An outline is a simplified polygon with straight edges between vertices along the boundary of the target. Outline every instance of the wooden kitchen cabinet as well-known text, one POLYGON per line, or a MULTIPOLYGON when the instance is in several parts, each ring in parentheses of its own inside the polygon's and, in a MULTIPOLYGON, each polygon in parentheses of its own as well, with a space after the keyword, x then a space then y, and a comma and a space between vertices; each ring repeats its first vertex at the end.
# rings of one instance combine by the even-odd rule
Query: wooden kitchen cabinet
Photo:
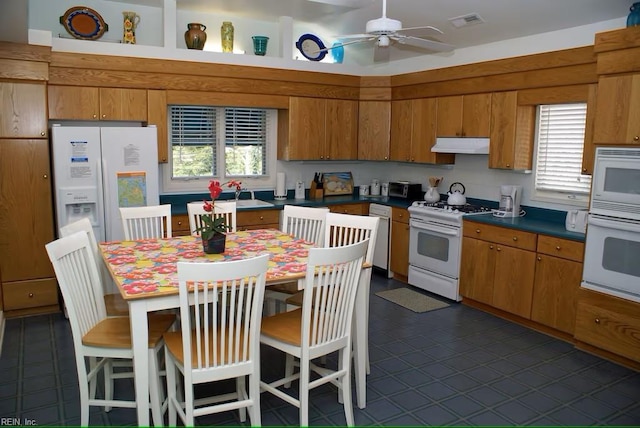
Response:
POLYGON ((148 110, 147 90, 141 89, 84 87, 48 85, 49 119, 97 120, 112 120, 148 122, 148 110))
POLYGON ((582 275, 584 248, 584 243, 580 242, 542 235, 538 235, 538 240, 531 316, 532 320, 556 329, 573 335, 575 327, 577 301, 582 275))
POLYGON ((46 112, 46 86, 42 83, 22 83, 0 82, 0 138, 46 138, 48 133, 47 117, 46 112))
POLYGON ((191 234, 191 231, 189 229, 189 221, 188 214, 172 214, 171 220, 172 226, 172 236, 186 236, 191 234))
POLYGON ((437 102, 435 98, 391 101, 391 124, 389 153, 390 159, 396 161, 439 164, 453 164, 455 160, 455 154, 435 153, 430 151, 435 143, 436 133, 437 102))
MULTIPOLYGON (((34 313, 58 310, 57 289, 52 267, 44 246, 54 239, 54 223, 48 139, 41 139, 0 139, 0 221, 0 272, 2 284, 3 305, 6 311, 17 311, 16 314, 34 313)), ((12 316, 12 312, 4 312, 8 316, 12 316)))
POLYGON ((463 228, 463 236, 460 278, 460 291, 462 296, 485 303, 502 310, 530 319, 535 266, 536 234, 524 231, 465 221, 463 228))
POLYGON ((358 112, 358 160, 389 160, 390 156, 389 150, 390 142, 391 110, 391 101, 360 101, 358 112))
POLYGON ((532 168, 535 127, 536 106, 532 105, 517 106, 517 91, 493 92, 491 99, 489 166, 489 168, 516 170, 528 170, 532 168))
POLYGON ((336 213, 356 215, 368 215, 368 203, 355 203, 353 204, 336 204, 328 205, 330 212, 336 213))
POLYGON ((575 332, 575 338, 579 341, 640 363, 640 303, 635 302, 581 288, 578 291, 578 299, 575 332))
POLYGON ((600 76, 598 81, 596 114, 594 125, 594 132, 593 139, 595 144, 624 145, 640 145, 640 100, 640 73, 626 75, 600 76))
POLYGON ((582 174, 589 175, 593 174, 593 170, 595 157, 595 150, 594 135, 595 121, 597 109, 597 84, 590 84, 588 90, 587 108, 586 117, 584 143, 582 161, 582 174))
POLYGON ((492 93, 476 94, 440 97, 437 98, 437 137, 489 137, 490 133, 491 107, 492 93))
POLYGON ((391 241, 390 254, 390 269, 395 276, 400 275, 405 281, 408 276, 409 258, 409 241, 410 237, 409 216, 408 210, 396 207, 392 207, 392 216, 390 237, 391 241))
POLYGON ((155 125, 157 129, 158 163, 167 163, 169 159, 168 122, 167 111, 168 107, 167 102, 167 95, 165 90, 148 90, 147 92, 148 104, 148 125, 155 125))
POLYGON ((358 101, 300 97, 290 97, 288 113, 281 114, 279 127, 283 132, 279 135, 278 150, 278 159, 285 160, 352 160, 357 158, 357 123, 358 101))
POLYGON ((237 230, 239 231, 243 230, 266 229, 268 228, 279 229, 280 225, 280 216, 281 210, 269 209, 262 210, 258 209, 252 209, 248 210, 241 210, 236 212, 237 220, 237 230))

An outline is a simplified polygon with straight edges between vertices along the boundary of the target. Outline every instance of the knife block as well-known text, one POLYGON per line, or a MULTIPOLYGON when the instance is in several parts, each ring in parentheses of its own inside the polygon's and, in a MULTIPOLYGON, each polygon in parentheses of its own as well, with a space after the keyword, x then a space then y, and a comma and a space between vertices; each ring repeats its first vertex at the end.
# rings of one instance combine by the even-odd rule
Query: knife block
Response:
POLYGON ((321 188, 317 188, 317 184, 316 182, 312 182, 310 186, 309 195, 309 199, 323 199, 324 193, 323 189, 321 188))

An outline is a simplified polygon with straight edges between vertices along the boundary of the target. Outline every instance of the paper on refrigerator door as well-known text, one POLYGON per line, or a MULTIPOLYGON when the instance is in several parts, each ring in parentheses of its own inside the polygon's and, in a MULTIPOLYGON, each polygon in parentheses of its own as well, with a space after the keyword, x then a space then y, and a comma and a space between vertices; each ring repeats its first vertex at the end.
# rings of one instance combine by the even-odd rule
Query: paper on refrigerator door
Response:
POLYGON ((138 207, 147 205, 147 193, 146 172, 142 171, 137 172, 117 172, 118 202, 118 207, 138 207))

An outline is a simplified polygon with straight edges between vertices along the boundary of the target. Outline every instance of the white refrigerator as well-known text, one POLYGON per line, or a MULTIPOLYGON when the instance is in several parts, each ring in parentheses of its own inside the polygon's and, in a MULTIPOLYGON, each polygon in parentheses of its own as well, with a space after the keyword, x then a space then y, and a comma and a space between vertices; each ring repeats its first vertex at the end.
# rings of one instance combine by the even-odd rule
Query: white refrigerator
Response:
POLYGON ((52 130, 52 147, 54 190, 56 205, 56 224, 57 228, 87 216, 91 220, 97 241, 123 240, 124 236, 119 208, 159 204, 159 167, 157 159, 157 131, 155 126, 105 127, 69 126, 53 125, 52 130))

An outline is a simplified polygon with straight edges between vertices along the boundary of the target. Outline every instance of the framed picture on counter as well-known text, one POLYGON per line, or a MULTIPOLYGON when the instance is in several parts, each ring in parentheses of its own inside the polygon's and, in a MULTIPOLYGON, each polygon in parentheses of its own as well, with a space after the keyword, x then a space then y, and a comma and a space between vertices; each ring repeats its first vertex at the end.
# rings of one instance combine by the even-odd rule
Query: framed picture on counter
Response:
POLYGON ((332 172, 332 173, 323 173, 323 180, 324 196, 341 195, 349 195, 353 194, 354 187, 353 186, 353 178, 351 172, 332 172))

